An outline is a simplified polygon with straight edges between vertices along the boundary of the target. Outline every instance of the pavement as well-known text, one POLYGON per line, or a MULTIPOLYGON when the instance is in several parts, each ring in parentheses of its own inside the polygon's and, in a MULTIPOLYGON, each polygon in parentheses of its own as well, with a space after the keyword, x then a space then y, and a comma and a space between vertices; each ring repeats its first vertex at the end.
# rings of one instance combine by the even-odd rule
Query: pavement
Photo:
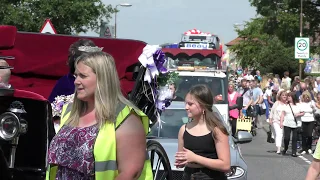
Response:
POLYGON ((307 154, 293 158, 290 154, 289 156, 291 147, 290 146, 287 155, 280 155, 276 154, 276 148, 274 143, 268 143, 267 140, 267 133, 266 133, 269 129, 269 124, 265 120, 265 118, 260 118, 263 119, 262 128, 257 130, 257 136, 254 136, 252 142, 245 144, 240 145, 241 151, 244 158, 248 166, 248 180, 304 180, 310 164, 312 160, 312 156, 307 154))

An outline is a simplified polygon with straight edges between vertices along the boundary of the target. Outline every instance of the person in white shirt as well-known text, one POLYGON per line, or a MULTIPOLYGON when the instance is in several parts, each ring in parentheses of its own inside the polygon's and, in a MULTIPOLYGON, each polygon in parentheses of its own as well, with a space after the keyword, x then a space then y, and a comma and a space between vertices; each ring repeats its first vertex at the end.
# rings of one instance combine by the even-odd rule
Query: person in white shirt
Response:
POLYGON ((287 93, 284 91, 280 91, 276 98, 277 99, 273 106, 272 106, 269 118, 269 122, 272 127, 271 130, 275 136, 275 142, 277 149, 276 153, 279 154, 280 154, 281 150, 283 134, 283 129, 280 125, 280 121, 283 108, 284 107, 287 101, 287 93))
POLYGON ((289 72, 287 71, 284 72, 284 77, 282 79, 282 83, 281 81, 282 85, 284 83, 286 83, 286 85, 284 85, 290 89, 291 85, 291 81, 292 81, 290 77, 289 76, 289 72))
POLYGON ((283 155, 285 155, 288 149, 290 139, 291 131, 292 133, 292 154, 290 154, 294 157, 297 157, 297 151, 298 125, 298 121, 302 121, 300 117, 304 115, 304 113, 297 104, 299 101, 296 97, 295 93, 291 91, 288 95, 287 99, 288 103, 283 107, 281 116, 280 121, 280 127, 284 129, 284 149, 282 152, 283 155))
POLYGON ((269 116, 270 112, 269 111, 270 105, 272 106, 273 103, 271 99, 272 93, 272 88, 273 82, 272 84, 270 77, 269 79, 266 88, 266 89, 263 95, 263 101, 265 105, 266 109, 266 121, 269 122, 269 116))
POLYGON ((315 121, 314 117, 315 105, 308 94, 302 94, 301 99, 301 103, 299 104, 300 108, 304 113, 304 114, 305 115, 301 116, 302 126, 302 148, 300 152, 300 154, 305 154, 307 153, 312 154, 311 145, 312 147, 312 134, 314 126, 314 121, 315 121))

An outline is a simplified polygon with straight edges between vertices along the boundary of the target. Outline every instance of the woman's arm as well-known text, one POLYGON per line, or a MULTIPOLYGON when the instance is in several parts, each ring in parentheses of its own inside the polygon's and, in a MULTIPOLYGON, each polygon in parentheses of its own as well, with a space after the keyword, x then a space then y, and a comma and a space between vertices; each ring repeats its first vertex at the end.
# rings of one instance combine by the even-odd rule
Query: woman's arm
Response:
MULTIPOLYGON (((183 136, 184 133, 186 128, 186 124, 182 126, 181 127, 178 134, 178 152, 182 152, 184 147, 184 143, 183 136)), ((176 154, 175 158, 176 157, 175 163, 174 165, 178 168, 182 168, 186 165, 181 163, 184 161, 179 160, 179 158, 176 154)))
MULTIPOLYGON (((304 115, 305 113, 306 112, 308 113, 308 111, 307 111, 304 110, 309 108, 306 107, 306 108, 303 107, 305 104, 302 106, 302 108, 301 109, 301 104, 297 104, 299 105, 295 105, 299 108, 298 113, 295 113, 294 116, 296 117, 300 117, 304 115)), ((314 111, 309 112, 312 113, 314 111)))
POLYGON ((115 180, 133 180, 138 179, 143 169, 146 156, 146 135, 140 118, 134 114, 131 114, 122 124, 117 130, 116 133, 117 155, 117 161, 119 174, 115 180))
POLYGON ((314 159, 310 166, 308 170, 307 175, 305 180, 316 180, 320 173, 320 160, 316 159, 314 159))
POLYGON ((228 136, 221 132, 221 130, 217 128, 215 128, 215 133, 216 137, 214 140, 217 153, 218 157, 218 159, 214 159, 208 158, 202 156, 196 155, 195 156, 194 162, 198 164, 202 165, 210 169, 213 169, 218 170, 224 172, 228 172, 230 169, 230 148, 228 138, 228 136))
POLYGON ((281 112, 280 123, 280 127, 283 128, 283 123, 285 115, 285 111, 283 111, 281 112))
POLYGON ((274 102, 272 102, 270 94, 269 96, 268 94, 267 99, 268 103, 270 104, 274 104, 274 102))
POLYGON ((272 107, 270 113, 269 118, 269 122, 272 123, 272 121, 273 121, 276 109, 278 107, 278 103, 280 102, 276 101, 272 107))
POLYGON ((182 151, 184 146, 183 135, 185 131, 186 127, 186 124, 182 126, 181 127, 178 134, 178 151, 182 151))

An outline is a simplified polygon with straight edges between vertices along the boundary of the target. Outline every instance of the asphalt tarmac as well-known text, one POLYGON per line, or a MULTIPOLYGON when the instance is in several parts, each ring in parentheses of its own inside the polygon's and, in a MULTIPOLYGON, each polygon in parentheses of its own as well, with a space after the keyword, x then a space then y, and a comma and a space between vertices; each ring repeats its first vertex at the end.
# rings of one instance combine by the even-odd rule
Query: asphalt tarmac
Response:
POLYGON ((268 129, 268 125, 264 120, 261 129, 257 129, 257 136, 254 136, 252 142, 245 144, 240 145, 242 154, 246 161, 248 166, 248 180, 304 180, 310 164, 313 159, 311 155, 307 154, 301 156, 295 157, 291 157, 291 145, 286 155, 279 155, 275 153, 276 149, 275 144, 267 142, 267 135, 266 130, 268 129))

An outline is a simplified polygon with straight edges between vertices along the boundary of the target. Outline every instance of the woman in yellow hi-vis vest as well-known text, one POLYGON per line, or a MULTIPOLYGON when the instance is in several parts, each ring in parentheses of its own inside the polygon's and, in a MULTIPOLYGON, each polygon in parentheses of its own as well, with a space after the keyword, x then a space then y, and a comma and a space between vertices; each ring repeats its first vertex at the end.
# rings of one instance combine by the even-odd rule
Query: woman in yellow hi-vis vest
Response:
POLYGON ((126 180, 137 179, 149 180, 153 179, 151 164, 146 151, 146 137, 149 127, 149 121, 146 115, 139 110, 122 95, 120 88, 120 83, 115 66, 114 60, 112 56, 103 52, 99 48, 85 47, 79 47, 88 52, 77 59, 75 64, 76 66, 75 93, 73 103, 63 107, 60 129, 51 142, 48 152, 48 168, 46 176, 46 180, 51 180, 56 179, 61 180, 78 179, 85 180, 89 179, 104 180, 126 180))

